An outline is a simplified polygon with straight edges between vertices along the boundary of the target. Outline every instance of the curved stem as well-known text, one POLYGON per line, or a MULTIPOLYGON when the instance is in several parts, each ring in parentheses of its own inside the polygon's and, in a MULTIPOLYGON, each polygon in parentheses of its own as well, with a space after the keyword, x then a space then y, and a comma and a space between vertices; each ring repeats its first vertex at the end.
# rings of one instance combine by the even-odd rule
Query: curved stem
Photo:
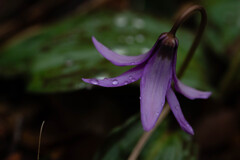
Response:
MULTIPOLYGON (((174 35, 174 37, 177 31, 177 30, 185 20, 187 20, 190 16, 199 11, 201 14, 201 21, 197 34, 187 55, 178 73, 178 77, 180 78, 183 74, 187 67, 190 61, 193 56, 196 49, 199 43, 207 23, 207 17, 205 9, 202 6, 198 5, 192 5, 179 16, 169 33, 174 35)), ((149 132, 145 132, 139 140, 129 157, 128 160, 136 160, 147 141, 150 137, 154 131, 160 124, 162 121, 168 114, 170 110, 170 108, 168 104, 166 104, 160 116, 159 117, 157 122, 154 128, 150 131, 149 132)))
POLYGON ((176 34, 177 30, 188 18, 194 14, 199 11, 201 14, 201 20, 199 28, 197 32, 197 34, 186 57, 179 71, 178 75, 179 79, 183 74, 187 67, 190 61, 193 56, 196 49, 199 44, 200 41, 207 23, 207 17, 205 9, 202 6, 198 5, 193 5, 189 7, 183 14, 179 16, 174 25, 170 31, 169 33, 173 34, 174 35, 176 34))

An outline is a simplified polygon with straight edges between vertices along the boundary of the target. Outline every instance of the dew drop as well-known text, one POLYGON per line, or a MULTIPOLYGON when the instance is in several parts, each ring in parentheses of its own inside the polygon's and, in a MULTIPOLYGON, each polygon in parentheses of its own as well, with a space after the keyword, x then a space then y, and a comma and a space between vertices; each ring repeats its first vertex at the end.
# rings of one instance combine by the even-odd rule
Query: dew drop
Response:
POLYGON ((136 81, 136 79, 134 78, 132 78, 131 81, 132 82, 136 81))
POLYGON ((157 112, 156 111, 155 116, 159 116, 159 112, 157 112))
POLYGON ((141 101, 141 96, 139 98, 141 101))
POLYGON ((114 85, 118 85, 120 83, 116 80, 113 80, 112 84, 114 85))
POLYGON ((129 76, 129 79, 132 80, 134 78, 131 76, 129 76))
POLYGON ((90 81, 92 82, 91 83, 95 85, 97 85, 99 83, 98 80, 94 79, 90 81))
POLYGON ((130 82, 127 81, 125 81, 124 84, 126 85, 130 82))

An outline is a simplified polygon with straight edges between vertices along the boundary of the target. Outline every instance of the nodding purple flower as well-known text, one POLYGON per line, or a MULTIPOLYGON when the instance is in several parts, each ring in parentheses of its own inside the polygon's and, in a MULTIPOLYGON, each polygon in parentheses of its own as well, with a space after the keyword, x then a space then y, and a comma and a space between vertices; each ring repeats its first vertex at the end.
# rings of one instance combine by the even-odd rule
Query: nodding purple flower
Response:
POLYGON ((192 135, 195 133, 192 128, 189 124, 184 117, 182 112, 177 98, 171 87, 172 79, 174 83, 175 90, 190 99, 194 99, 198 98, 203 99, 207 99, 211 94, 211 92, 207 92, 199 91, 195 89, 185 85, 179 81, 176 75, 176 65, 177 55, 178 41, 176 37, 170 33, 162 33, 159 37, 154 45, 151 50, 144 54, 136 56, 130 56, 120 55, 115 53, 96 40, 93 36, 92 40, 97 50, 107 59, 114 64, 118 66, 130 66, 135 65, 135 67, 131 69, 117 77, 111 78, 106 78, 101 80, 95 79, 87 79, 83 78, 83 82, 84 81, 88 83, 105 87, 118 87, 123 86, 136 81, 141 78, 140 87, 141 118, 142 124, 145 131, 151 130, 155 125, 157 120, 160 115, 162 110, 165 103, 165 96, 171 109, 178 122, 183 130, 192 135))

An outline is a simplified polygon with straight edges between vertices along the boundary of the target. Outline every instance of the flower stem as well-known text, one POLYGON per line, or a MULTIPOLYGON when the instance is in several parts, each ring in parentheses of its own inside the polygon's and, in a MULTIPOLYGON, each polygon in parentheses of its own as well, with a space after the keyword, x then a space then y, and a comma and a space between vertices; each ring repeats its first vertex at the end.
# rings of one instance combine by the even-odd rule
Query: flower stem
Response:
POLYGON ((45 121, 43 121, 41 125, 39 139, 38 143, 38 147, 37 160, 41 159, 40 158, 40 151, 41 143, 42 133, 45 121))
POLYGON ((199 28, 197 32, 197 34, 195 38, 187 55, 187 56, 184 61, 183 64, 180 69, 178 75, 179 79, 182 76, 188 65, 193 56, 196 49, 199 44, 200 41, 207 23, 207 17, 205 9, 202 6, 198 5, 192 5, 186 9, 185 12, 184 12, 179 16, 175 22, 175 23, 169 33, 173 34, 174 35, 176 34, 177 30, 185 21, 186 20, 190 17, 195 13, 199 11, 201 14, 201 20, 199 28))
POLYGON ((165 104, 164 109, 163 109, 161 114, 157 121, 156 125, 155 126, 151 131, 147 132, 145 132, 142 136, 133 150, 131 154, 128 159, 129 160, 136 160, 142 149, 149 138, 155 130, 163 120, 168 114, 170 110, 170 108, 168 104, 165 104))
MULTIPOLYGON (((183 11, 185 12, 180 12, 180 16, 178 17, 169 33, 175 36, 177 30, 185 20, 187 20, 190 16, 199 11, 201 14, 201 22, 196 36, 188 53, 178 73, 178 77, 181 78, 188 65, 190 61, 193 56, 196 49, 199 44, 201 38, 204 30, 206 26, 207 22, 207 17, 205 9, 202 6, 198 5, 192 5, 183 11)), ((170 110, 170 108, 168 104, 165 104, 164 109, 163 109, 161 114, 159 117, 157 122, 155 126, 151 131, 147 132, 145 132, 139 140, 132 152, 128 158, 128 160, 136 160, 139 155, 141 152, 144 146, 152 134, 162 121, 168 114, 170 110)))

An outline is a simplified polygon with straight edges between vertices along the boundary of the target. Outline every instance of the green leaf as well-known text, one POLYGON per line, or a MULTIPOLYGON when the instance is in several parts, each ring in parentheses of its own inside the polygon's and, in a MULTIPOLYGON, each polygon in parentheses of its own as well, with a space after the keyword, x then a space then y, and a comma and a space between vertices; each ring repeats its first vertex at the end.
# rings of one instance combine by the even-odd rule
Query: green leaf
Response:
MULTIPOLYGON (((196 159, 197 151, 196 146, 192 144, 191 136, 182 131, 178 131, 173 133, 167 132, 167 120, 164 121, 154 132, 143 149, 138 159, 141 160, 181 160, 192 159, 192 160, 196 159)), ((138 115, 132 118, 125 124, 123 126, 116 129, 112 132, 104 144, 95 156, 94 160, 123 160, 127 159, 137 142, 143 133, 143 131, 138 115)))
MULTIPOLYGON (((153 45, 161 33, 169 31, 172 24, 165 20, 153 18, 149 15, 139 14, 128 11, 123 12, 103 11, 75 17, 71 17, 53 25, 44 27, 37 33, 32 36, 14 43, 3 49, 0 58, 0 75, 5 76, 10 76, 23 75, 28 77, 28 90, 35 92, 61 92, 93 87, 83 82, 80 78, 90 78, 111 77, 119 75, 129 69, 129 67, 121 67, 115 66, 102 57, 97 51, 91 41, 91 37, 94 36, 101 42, 111 49, 121 54, 132 55, 138 55, 148 51, 153 45)), ((190 65, 183 79, 185 83, 198 88, 205 89, 209 88, 207 83, 207 78, 205 72, 204 63, 201 59, 203 58, 201 49, 199 48, 190 65)), ((181 65, 192 42, 194 35, 184 30, 180 30, 178 35, 180 44, 179 48, 177 68, 181 65)))
POLYGON ((216 52, 220 53, 224 53, 229 45, 233 43, 237 38, 239 36, 240 30, 240 11, 239 7, 240 5, 240 1, 238 0, 210 0, 212 1, 205 0, 204 3, 207 11, 208 17, 208 24, 207 31, 206 35, 207 35, 206 41, 216 52))
POLYGON ((143 133, 143 131, 140 120, 139 121, 139 116, 135 116, 130 119, 122 126, 114 129, 107 139, 104 144, 94 157, 95 160, 120 160, 127 159, 131 151, 143 133))

